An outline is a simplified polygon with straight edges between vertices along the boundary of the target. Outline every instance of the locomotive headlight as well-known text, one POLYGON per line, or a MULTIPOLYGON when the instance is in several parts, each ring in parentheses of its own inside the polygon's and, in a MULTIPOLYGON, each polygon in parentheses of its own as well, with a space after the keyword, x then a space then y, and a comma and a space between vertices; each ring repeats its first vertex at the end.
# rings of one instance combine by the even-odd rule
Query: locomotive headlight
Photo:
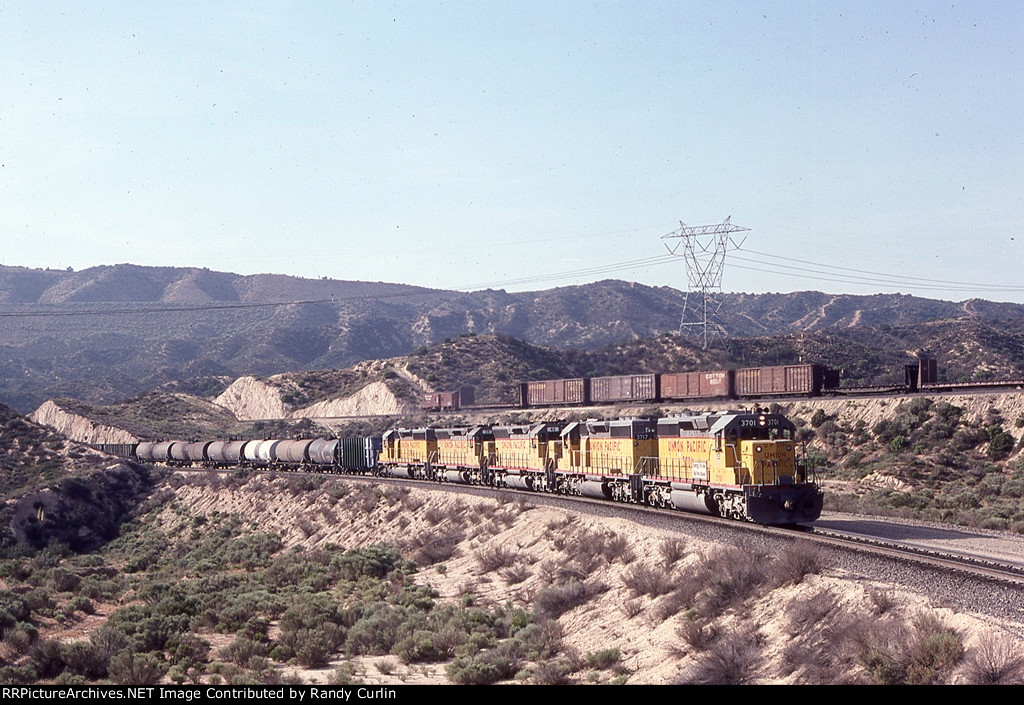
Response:
POLYGON ((792 511, 794 508, 794 504, 792 500, 786 500, 783 506, 786 511, 792 511))
POLYGON ((762 446, 756 446, 755 448, 756 452, 761 452, 762 450, 762 446))

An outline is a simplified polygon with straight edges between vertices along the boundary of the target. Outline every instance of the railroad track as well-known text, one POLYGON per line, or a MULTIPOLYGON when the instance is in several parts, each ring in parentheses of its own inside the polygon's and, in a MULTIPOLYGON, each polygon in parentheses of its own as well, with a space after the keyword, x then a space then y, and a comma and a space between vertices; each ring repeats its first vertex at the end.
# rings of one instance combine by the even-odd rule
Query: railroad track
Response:
POLYGON ((1024 586, 1024 562, 1000 561, 971 552, 939 549, 849 532, 831 530, 818 527, 809 527, 802 535, 819 543, 868 551, 877 555, 904 560, 912 560, 923 564, 945 569, 962 571, 978 576, 1024 586))

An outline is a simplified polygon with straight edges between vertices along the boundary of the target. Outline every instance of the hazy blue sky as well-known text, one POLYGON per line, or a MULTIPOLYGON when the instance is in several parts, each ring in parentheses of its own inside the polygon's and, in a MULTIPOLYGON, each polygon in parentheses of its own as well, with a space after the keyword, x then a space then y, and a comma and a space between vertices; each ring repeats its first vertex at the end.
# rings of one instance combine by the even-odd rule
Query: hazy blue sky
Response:
POLYGON ((756 292, 812 289, 856 293, 895 291, 956 300, 972 296, 1024 302, 1024 2, 1007 2, 484 2, 145 2, 0 0, 0 264, 36 267, 131 263, 400 282, 440 287, 544 288, 611 277, 686 288, 681 260, 612 270, 617 263, 658 258, 666 252, 660 237, 679 226, 731 220, 752 230, 725 272, 724 290, 756 292), (874 283, 828 281, 860 271, 888 274, 874 283), (758 253, 849 269, 827 270, 758 253), (893 276, 933 280, 912 288, 893 276), (1005 286, 987 291, 947 281, 1005 286))

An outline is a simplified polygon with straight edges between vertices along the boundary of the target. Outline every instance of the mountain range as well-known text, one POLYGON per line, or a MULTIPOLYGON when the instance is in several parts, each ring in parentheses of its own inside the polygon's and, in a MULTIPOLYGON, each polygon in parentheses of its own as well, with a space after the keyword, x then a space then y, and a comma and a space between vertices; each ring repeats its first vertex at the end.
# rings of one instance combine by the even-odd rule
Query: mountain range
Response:
MULTIPOLYGON (((615 351, 677 330, 685 294, 678 290, 613 280, 533 292, 480 291, 458 292, 387 283, 310 279, 271 274, 243 275, 192 268, 147 267, 122 264, 75 271, 0 266, 0 401, 25 412, 54 396, 70 396, 94 403, 109 403, 161 385, 206 395, 215 394, 240 374, 267 375, 289 371, 345 368, 359 361, 402 356, 467 333, 509 336, 534 345, 596 353, 602 370, 618 371, 617 358, 643 367, 652 364, 615 351)), ((728 350, 694 357, 697 365, 713 359, 726 364, 779 364, 801 360, 841 366, 847 379, 866 383, 896 372, 907 358, 921 351, 937 356, 948 379, 1024 377, 1024 305, 973 300, 957 303, 896 294, 867 296, 835 295, 811 291, 786 294, 722 294, 720 315, 732 340, 728 350)))

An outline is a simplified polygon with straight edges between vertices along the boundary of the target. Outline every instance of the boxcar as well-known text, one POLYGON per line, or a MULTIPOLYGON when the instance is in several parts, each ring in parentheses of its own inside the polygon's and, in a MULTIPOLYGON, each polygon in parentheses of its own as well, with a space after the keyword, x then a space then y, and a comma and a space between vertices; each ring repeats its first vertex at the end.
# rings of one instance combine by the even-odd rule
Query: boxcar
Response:
POLYGON ((660 374, 660 393, 662 399, 684 399, 731 398, 734 393, 734 370, 720 370, 715 371, 660 374))
POLYGON ((521 407, 567 404, 572 405, 585 404, 590 402, 590 378, 573 378, 569 379, 547 380, 522 383, 520 387, 521 407))
POLYGON ((624 401, 653 401, 659 398, 658 383, 657 375, 651 374, 631 375, 600 377, 590 378, 590 400, 595 403, 600 403, 624 401))
POLYGON ((814 364, 748 368, 735 370, 735 396, 739 398, 754 398, 764 396, 804 395, 809 396, 821 395, 822 389, 834 387, 834 373, 822 365, 814 364))

